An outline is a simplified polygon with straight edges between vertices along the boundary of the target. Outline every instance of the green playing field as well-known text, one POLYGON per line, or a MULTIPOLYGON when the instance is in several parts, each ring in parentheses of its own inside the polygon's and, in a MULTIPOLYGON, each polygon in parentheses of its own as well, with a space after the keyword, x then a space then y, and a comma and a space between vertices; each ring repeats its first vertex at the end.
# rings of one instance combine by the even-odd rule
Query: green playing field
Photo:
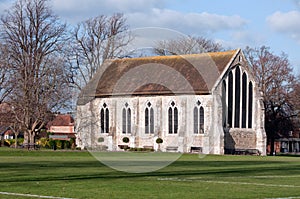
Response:
MULTIPOLYGON (((115 170, 103 164, 86 151, 28 151, 0 148, 0 198, 68 198, 124 198, 128 199, 137 198, 251 198, 300 198, 300 157, 291 157, 229 156, 200 156, 196 154, 183 154, 179 159, 168 166, 152 172, 144 173, 129 173, 115 170)), ((142 160, 146 164, 152 165, 154 160, 142 160)), ((117 154, 126 156, 129 151, 117 154)), ((160 154, 161 160, 164 156, 160 154)))

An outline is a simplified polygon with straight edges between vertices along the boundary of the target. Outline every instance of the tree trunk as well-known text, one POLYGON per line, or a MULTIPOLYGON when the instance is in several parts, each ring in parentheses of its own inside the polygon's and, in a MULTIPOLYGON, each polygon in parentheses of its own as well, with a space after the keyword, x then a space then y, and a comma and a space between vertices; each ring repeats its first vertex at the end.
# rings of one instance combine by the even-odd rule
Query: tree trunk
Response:
POLYGON ((18 140, 17 136, 18 138, 18 136, 19 135, 15 134, 15 148, 17 148, 18 144, 17 142, 18 140))
POLYGON ((35 149, 35 133, 36 132, 32 131, 29 133, 30 137, 29 143, 30 149, 35 149))
POLYGON ((270 155, 275 155, 275 146, 274 148, 275 140, 273 136, 270 138, 270 155))
POLYGON ((26 130, 24 133, 24 140, 23 144, 25 148, 29 149, 29 134, 26 130))

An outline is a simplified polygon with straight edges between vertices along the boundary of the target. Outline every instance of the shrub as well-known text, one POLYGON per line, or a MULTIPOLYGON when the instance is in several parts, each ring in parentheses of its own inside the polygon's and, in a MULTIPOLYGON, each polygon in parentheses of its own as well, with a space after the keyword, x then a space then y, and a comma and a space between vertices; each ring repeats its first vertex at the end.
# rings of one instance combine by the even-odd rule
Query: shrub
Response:
POLYGON ((156 141, 157 144, 159 144, 163 143, 163 139, 161 138, 157 138, 156 141))
POLYGON ((9 140, 4 140, 4 146, 9 147, 10 147, 11 144, 10 144, 9 140))
POLYGON ((40 147, 45 148, 50 148, 49 141, 49 139, 47 138, 40 138, 37 142, 38 145, 40 145, 40 147))
POLYGON ((64 145, 66 149, 71 149, 71 142, 69 141, 65 141, 65 144, 64 145))
POLYGON ((49 148, 53 148, 52 149, 56 150, 56 144, 55 140, 51 139, 50 139, 48 143, 49 143, 49 148))
POLYGON ((153 152, 154 150, 155 149, 147 148, 130 148, 129 151, 132 151, 137 152, 135 151, 140 152, 153 152))
POLYGON ((17 139, 18 145, 22 145, 24 141, 24 138, 19 138, 17 139))
POLYGON ((130 141, 128 137, 125 137, 121 140, 125 143, 129 143, 129 141, 130 141))
POLYGON ((9 139, 5 141, 9 144, 9 146, 16 144, 15 143, 15 139, 9 139))

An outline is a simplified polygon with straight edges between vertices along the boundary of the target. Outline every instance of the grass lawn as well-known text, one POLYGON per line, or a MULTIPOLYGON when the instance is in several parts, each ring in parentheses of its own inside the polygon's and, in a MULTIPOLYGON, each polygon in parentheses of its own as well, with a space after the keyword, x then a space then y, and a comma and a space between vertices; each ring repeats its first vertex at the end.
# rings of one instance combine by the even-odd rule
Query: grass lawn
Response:
POLYGON ((300 198, 300 157, 270 157, 248 156, 207 156, 201 158, 196 154, 184 154, 177 161, 166 167, 156 171, 147 173, 128 173, 114 170, 106 166, 97 160, 88 152, 81 152, 75 151, 71 152, 51 151, 28 151, 0 148, 0 198, 36 198, 32 195, 50 196, 60 198, 124 198, 128 199, 135 198, 249 198, 300 198), (23 194, 28 194, 23 196, 8 195, 3 192, 23 194))

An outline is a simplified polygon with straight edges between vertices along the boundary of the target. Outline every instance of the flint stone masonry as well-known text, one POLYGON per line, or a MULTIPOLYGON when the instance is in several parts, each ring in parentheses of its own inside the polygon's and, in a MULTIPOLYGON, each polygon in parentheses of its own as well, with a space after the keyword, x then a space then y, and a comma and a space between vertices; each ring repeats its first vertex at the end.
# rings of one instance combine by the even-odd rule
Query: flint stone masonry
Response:
MULTIPOLYGON (((119 69, 114 69, 115 73, 119 73, 129 67, 135 67, 138 62, 161 62, 179 71, 185 71, 183 75, 190 83, 194 89, 184 91, 180 89, 170 92, 164 87, 155 84, 149 85, 140 85, 137 93, 127 93, 123 90, 119 93, 111 93, 111 85, 105 84, 116 84, 111 79, 104 77, 107 72, 103 70, 96 74, 100 76, 93 79, 82 92, 78 101, 76 125, 77 137, 77 145, 83 148, 103 149, 109 151, 123 151, 124 147, 137 148, 152 148, 156 151, 181 152, 188 153, 196 150, 206 154, 223 154, 227 151, 231 151, 235 149, 253 149, 259 151, 261 155, 266 155, 266 136, 264 128, 264 112, 258 87, 248 69, 247 63, 241 50, 216 53, 210 53, 211 60, 207 62, 207 56, 202 64, 203 55, 191 55, 192 66, 183 61, 169 56, 156 58, 128 59, 115 62, 111 60, 107 67, 108 72, 112 66, 119 69), (242 129, 241 123, 236 129, 233 124, 229 124, 230 108, 228 107, 229 73, 235 74, 235 70, 240 70, 242 74, 247 74, 247 84, 253 86, 252 110, 249 115, 249 106, 243 111, 247 111, 246 121, 252 121, 252 125, 242 129), (194 133, 194 107, 202 107, 204 111, 204 124, 201 128, 203 132, 194 133), (178 133, 169 134, 169 107, 178 109, 178 133), (145 109, 150 106, 153 110, 153 132, 145 134, 145 109), (108 119, 109 133, 101 133, 101 116, 100 112, 104 104, 109 111, 108 119), (123 134, 124 122, 123 109, 130 109, 130 124, 125 128, 130 128, 130 133, 123 134), (199 78, 193 74, 187 72, 195 73, 194 69, 189 69, 188 67, 203 68, 199 78), (218 71, 218 75, 211 75, 211 71, 206 70, 214 66, 218 71), (163 138, 163 143, 159 144, 155 143, 157 138, 163 138), (124 137, 130 138, 128 143, 123 142, 124 137), (206 65, 213 61, 216 64, 212 66, 206 65), (175 64, 183 64, 182 69, 175 64), (103 142, 99 142, 99 138, 103 138, 103 142), (201 80, 206 82, 196 83, 201 80)), ((242 121, 242 103, 240 103, 240 111, 239 120, 242 121)), ((247 103, 249 103, 249 89, 247 85, 247 103)), ((234 121, 235 114, 233 110, 232 121, 234 121)), ((236 108, 234 104, 239 102, 233 101, 233 108, 236 108)), ((147 67, 151 67, 151 63, 147 63, 147 67)), ((237 81, 233 81, 233 89, 237 81)), ((164 76, 160 75, 159 81, 164 76)), ((189 89, 188 85, 183 87, 189 89)), ((132 86, 128 82, 128 87, 132 86)), ((173 115, 173 125, 175 120, 173 115)))

